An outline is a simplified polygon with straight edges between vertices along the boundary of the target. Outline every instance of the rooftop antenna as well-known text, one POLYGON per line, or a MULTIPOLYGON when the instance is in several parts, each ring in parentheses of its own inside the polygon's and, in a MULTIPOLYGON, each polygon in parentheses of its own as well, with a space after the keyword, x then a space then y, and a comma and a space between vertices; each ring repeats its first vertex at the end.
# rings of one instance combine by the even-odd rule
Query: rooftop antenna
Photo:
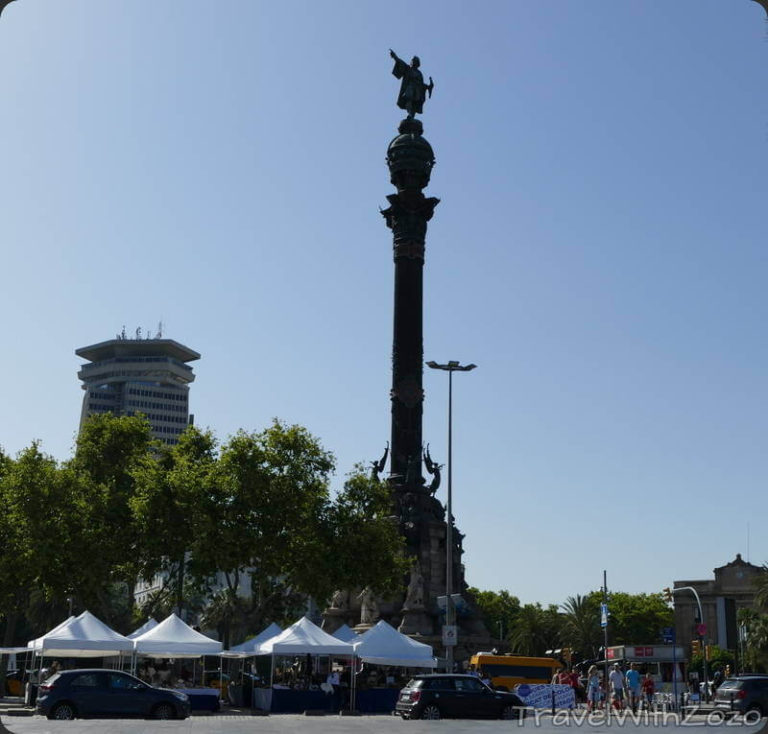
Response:
POLYGON ((746 556, 747 554, 747 559, 746 559, 749 564, 750 560, 750 525, 748 521, 747 523, 747 551, 746 556))
POLYGON ((141 327, 137 327, 135 334, 136 341, 141 339, 141 327))
POLYGON ((121 333, 120 338, 124 340, 127 338, 126 335, 125 324, 124 326, 123 324, 121 333))
POLYGON ((156 334, 155 338, 158 339, 162 339, 163 325, 162 318, 158 323, 157 333, 156 334))

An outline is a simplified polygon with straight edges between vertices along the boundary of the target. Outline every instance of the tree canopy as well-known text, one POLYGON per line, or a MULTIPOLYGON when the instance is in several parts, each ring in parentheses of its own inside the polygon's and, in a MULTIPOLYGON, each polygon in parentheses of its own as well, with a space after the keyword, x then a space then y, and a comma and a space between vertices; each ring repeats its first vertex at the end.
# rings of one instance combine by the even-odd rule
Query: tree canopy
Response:
MULTIPOLYGON (((495 592, 470 589, 491 633, 496 637, 499 630, 503 631, 498 643, 519 654, 539 656, 554 650, 570 648, 574 660, 597 659, 604 642, 603 632, 600 624, 600 607, 603 592, 594 591, 566 599, 560 607, 556 605, 522 604, 508 591, 495 592)), ((634 644, 652 644, 661 642, 662 628, 673 624, 673 613, 664 601, 661 594, 630 594, 622 592, 611 592, 608 599, 609 613, 609 645, 634 644)))
POLYGON ((304 427, 275 421, 262 431, 239 431, 220 444, 212 432, 189 427, 171 448, 152 440, 149 424, 142 416, 118 417, 106 414, 91 417, 81 429, 73 458, 60 464, 33 443, 13 459, 0 453, 0 587, 0 620, 4 620, 6 645, 18 641, 14 614, 24 616, 26 634, 39 634, 61 619, 47 619, 46 608, 54 615, 71 604, 75 610, 88 608, 116 628, 125 631, 145 612, 175 609, 198 613, 221 633, 226 645, 233 630, 240 634, 257 631, 264 621, 292 619, 311 596, 321 608, 336 587, 369 586, 381 593, 400 591, 408 564, 387 487, 356 466, 337 493, 331 490, 336 458, 304 427), (145 611, 133 607, 134 586, 140 579, 161 583, 145 611))

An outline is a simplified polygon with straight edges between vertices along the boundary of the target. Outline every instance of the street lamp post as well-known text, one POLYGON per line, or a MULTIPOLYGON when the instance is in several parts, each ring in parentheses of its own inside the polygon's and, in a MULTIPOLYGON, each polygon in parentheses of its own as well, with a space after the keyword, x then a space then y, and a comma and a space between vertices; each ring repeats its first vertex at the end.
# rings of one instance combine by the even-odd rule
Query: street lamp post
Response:
POLYGON ((699 596, 697 591, 694 587, 688 586, 682 587, 675 587, 671 590, 673 594, 683 590, 692 592, 695 598, 698 609, 699 625, 697 632, 700 642, 702 658, 702 664, 704 683, 704 695, 708 703, 709 700, 709 689, 706 644, 706 625, 704 620, 703 611, 699 596))
MULTIPOLYGON (((475 363, 463 366, 457 361, 450 361, 445 364, 439 364, 433 361, 427 361, 426 365, 431 368, 449 372, 448 421, 448 472, 446 518, 446 626, 449 631, 455 631, 455 610, 452 596, 453 590, 453 534, 452 509, 452 376, 455 371, 467 372, 476 368, 475 363)), ((453 672, 454 660, 453 650, 456 640, 455 634, 452 639, 446 641, 446 660, 448 672, 453 672)))

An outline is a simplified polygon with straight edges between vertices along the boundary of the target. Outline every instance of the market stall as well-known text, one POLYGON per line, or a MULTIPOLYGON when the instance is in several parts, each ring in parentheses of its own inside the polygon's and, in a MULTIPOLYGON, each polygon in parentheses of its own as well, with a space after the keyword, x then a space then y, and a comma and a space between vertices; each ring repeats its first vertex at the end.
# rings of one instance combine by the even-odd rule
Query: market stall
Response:
POLYGON ((254 707, 273 712, 298 713, 308 710, 338 710, 343 701, 341 694, 341 682, 338 687, 327 682, 333 671, 333 659, 342 658, 349 663, 354 655, 354 647, 326 633, 305 616, 289 628, 259 645, 254 654, 261 656, 271 656, 269 687, 254 688, 253 699, 254 707))
MULTIPOLYGON (((176 615, 172 614, 166 619, 133 640, 135 656, 156 659, 198 658, 206 655, 219 656, 222 651, 222 643, 206 636, 193 629, 176 615)), ((176 684, 175 689, 188 695, 193 710, 206 710, 215 711, 219 709, 219 690, 215 688, 191 687, 176 684)), ((169 682, 160 678, 159 683, 164 684, 169 682)))
MULTIPOLYGON (((133 642, 110 628, 87 610, 76 617, 72 616, 44 635, 28 642, 28 649, 32 654, 33 663, 32 668, 36 667, 34 661, 35 657, 39 657, 39 668, 42 672, 44 657, 62 658, 101 658, 116 657, 120 662, 123 656, 131 657, 133 642)), ((34 684, 29 686, 28 704, 34 704, 36 696, 36 678, 34 684)))
POLYGON ((399 691, 408 676, 403 676, 402 672, 412 668, 437 668, 437 661, 433 654, 432 647, 401 633, 382 619, 373 627, 358 637, 354 644, 356 657, 363 664, 356 677, 363 682, 356 686, 356 708, 363 713, 379 713, 390 712, 394 710, 399 691), (370 673, 366 672, 365 666, 370 666, 370 673), (380 665, 384 669, 379 675, 380 665))
POLYGON ((256 648, 262 643, 282 632, 282 628, 274 622, 267 627, 254 637, 248 639, 238 645, 232 647, 221 654, 224 659, 239 659, 239 676, 231 679, 227 689, 229 702, 238 706, 251 705, 254 680, 258 682, 259 678, 250 661, 246 663, 246 658, 253 658, 256 648), (240 681, 236 683, 232 681, 236 679, 240 681))
POLYGON ((76 657, 106 657, 130 655, 133 648, 133 642, 110 628, 89 612, 85 611, 77 617, 71 617, 63 623, 41 637, 27 643, 34 653, 42 658, 53 656, 65 658, 76 657))

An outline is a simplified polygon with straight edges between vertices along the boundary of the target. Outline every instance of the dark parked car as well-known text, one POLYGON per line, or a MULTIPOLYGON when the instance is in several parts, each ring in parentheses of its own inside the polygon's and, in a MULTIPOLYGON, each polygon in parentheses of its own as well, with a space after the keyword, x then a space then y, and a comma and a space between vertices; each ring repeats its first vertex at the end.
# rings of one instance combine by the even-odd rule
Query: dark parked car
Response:
POLYGON ((151 717, 160 719, 185 718, 190 714, 190 703, 188 697, 181 692, 153 687, 127 673, 101 669, 79 669, 59 672, 55 674, 40 684, 37 701, 37 711, 51 719, 72 719, 78 717, 151 717))
POLYGON ((510 719, 523 717, 525 713, 523 702, 513 693, 494 690, 486 685, 475 676, 454 674, 429 674, 415 677, 400 691, 395 712, 405 719, 476 718, 499 718, 510 719))
POLYGON ((716 709, 726 712, 731 711, 744 714, 749 711, 756 711, 762 716, 768 715, 768 675, 741 675, 728 678, 717 688, 714 701, 716 709))

